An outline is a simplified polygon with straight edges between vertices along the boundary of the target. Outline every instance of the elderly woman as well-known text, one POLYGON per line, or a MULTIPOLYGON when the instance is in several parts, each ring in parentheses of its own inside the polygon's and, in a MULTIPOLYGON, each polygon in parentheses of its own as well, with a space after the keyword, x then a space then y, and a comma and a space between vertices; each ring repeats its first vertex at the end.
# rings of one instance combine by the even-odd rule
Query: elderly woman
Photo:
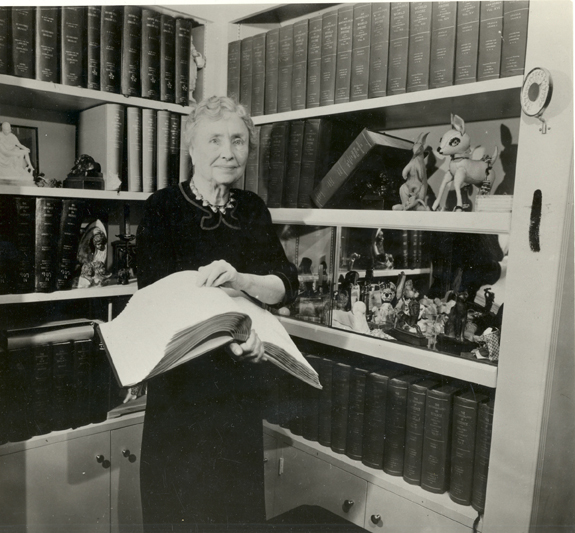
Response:
MULTIPOLYGON (((217 350, 149 381, 141 457, 141 489, 146 532, 200 530, 223 524, 232 532, 236 526, 265 522, 263 475, 262 411, 264 395, 261 363, 264 359, 262 344, 253 331, 246 344, 232 344, 225 350, 217 350)), ((185 134, 193 164, 193 176, 189 181, 158 191, 148 199, 137 236, 138 286, 144 287, 174 272, 190 269, 199 270, 198 284, 213 287, 224 286, 243 291, 262 304, 281 306, 294 300, 298 290, 297 269, 288 260, 273 228, 270 215, 262 200, 253 193, 232 187, 244 172, 250 148, 254 147, 254 126, 244 108, 226 97, 211 97, 195 106, 186 123, 185 134)))

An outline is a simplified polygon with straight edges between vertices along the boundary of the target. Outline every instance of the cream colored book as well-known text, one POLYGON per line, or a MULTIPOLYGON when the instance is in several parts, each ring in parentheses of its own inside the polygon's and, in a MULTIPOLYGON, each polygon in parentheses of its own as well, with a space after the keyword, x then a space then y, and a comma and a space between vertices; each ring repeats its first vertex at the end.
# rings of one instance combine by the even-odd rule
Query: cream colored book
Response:
POLYGON ((304 357, 276 317, 250 300, 241 292, 224 288, 196 287, 197 271, 183 271, 166 277, 136 292, 132 297, 124 310, 113 320, 98 326, 99 333, 121 386, 131 386, 158 375, 212 350, 235 341, 246 342, 253 328, 263 343, 268 360, 280 368, 316 388, 321 388, 317 374, 304 357))

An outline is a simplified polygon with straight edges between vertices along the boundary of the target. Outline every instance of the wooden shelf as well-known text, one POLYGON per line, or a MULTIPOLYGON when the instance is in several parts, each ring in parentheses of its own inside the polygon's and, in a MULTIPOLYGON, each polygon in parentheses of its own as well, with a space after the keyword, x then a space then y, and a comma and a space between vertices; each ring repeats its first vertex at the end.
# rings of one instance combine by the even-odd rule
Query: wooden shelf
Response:
POLYGON ((290 335, 312 341, 366 355, 376 358, 412 367, 461 380, 486 386, 495 389, 497 382, 497 367, 476 362, 422 348, 418 348, 394 342, 341 330, 318 324, 300 321, 290 318, 279 316, 280 320, 290 335))
POLYGON ((342 120, 359 123, 366 127, 378 130, 417 127, 423 128, 434 125, 449 124, 451 112, 465 117, 466 122, 497 120, 520 117, 520 92, 523 76, 510 77, 473 83, 370 99, 268 115, 253 117, 254 123, 258 125, 269 123, 327 116, 334 118, 335 114, 342 120))
POLYGON ((44 187, 3 185, 0 178, 0 194, 5 195, 35 196, 42 197, 79 198, 92 199, 129 201, 145 201, 150 195, 150 193, 119 191, 87 190, 88 189, 54 188, 44 187))

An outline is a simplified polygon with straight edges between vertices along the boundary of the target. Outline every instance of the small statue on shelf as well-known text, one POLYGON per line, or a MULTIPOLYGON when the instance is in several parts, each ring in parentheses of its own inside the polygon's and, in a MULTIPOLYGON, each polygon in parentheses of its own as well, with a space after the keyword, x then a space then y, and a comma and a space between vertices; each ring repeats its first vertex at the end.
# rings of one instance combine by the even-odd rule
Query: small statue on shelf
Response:
POLYGON ((412 158, 402 171, 402 176, 405 182, 400 188, 399 192, 401 201, 401 204, 397 204, 392 207, 393 210, 403 210, 428 211, 427 198, 428 183, 427 178, 427 171, 425 163, 425 144, 427 139, 428 133, 421 133, 413 144, 413 154, 412 158))
POLYGON ((24 185, 27 181, 33 184, 34 180, 34 168, 30 159, 30 149, 23 145, 12 131, 11 124, 7 122, 3 122, 1 127, 0 138, 0 178, 20 180, 24 185))
POLYGON ((189 97, 190 101, 195 103, 196 101, 193 96, 193 92, 195 91, 197 83, 198 70, 204 68, 206 63, 205 57, 198 51, 192 41, 191 44, 191 52, 190 56, 192 60, 190 63, 189 88, 189 97))
POLYGON ((77 255, 78 262, 81 270, 79 278, 75 279, 73 283, 73 288, 85 288, 95 286, 100 286, 108 284, 111 276, 107 271, 107 244, 108 240, 105 228, 103 224, 100 220, 95 220, 86 227, 80 239, 77 255))

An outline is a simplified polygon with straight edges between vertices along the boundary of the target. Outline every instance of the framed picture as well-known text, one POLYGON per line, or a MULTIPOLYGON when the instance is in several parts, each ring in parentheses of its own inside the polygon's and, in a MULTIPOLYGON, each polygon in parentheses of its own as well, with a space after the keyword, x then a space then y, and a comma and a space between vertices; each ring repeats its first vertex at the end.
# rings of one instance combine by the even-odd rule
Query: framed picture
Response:
POLYGON ((21 144, 31 150, 29 155, 31 163, 34 169, 34 176, 40 175, 38 148, 38 128, 34 127, 16 125, 12 124, 11 127, 11 132, 17 137, 21 144))

